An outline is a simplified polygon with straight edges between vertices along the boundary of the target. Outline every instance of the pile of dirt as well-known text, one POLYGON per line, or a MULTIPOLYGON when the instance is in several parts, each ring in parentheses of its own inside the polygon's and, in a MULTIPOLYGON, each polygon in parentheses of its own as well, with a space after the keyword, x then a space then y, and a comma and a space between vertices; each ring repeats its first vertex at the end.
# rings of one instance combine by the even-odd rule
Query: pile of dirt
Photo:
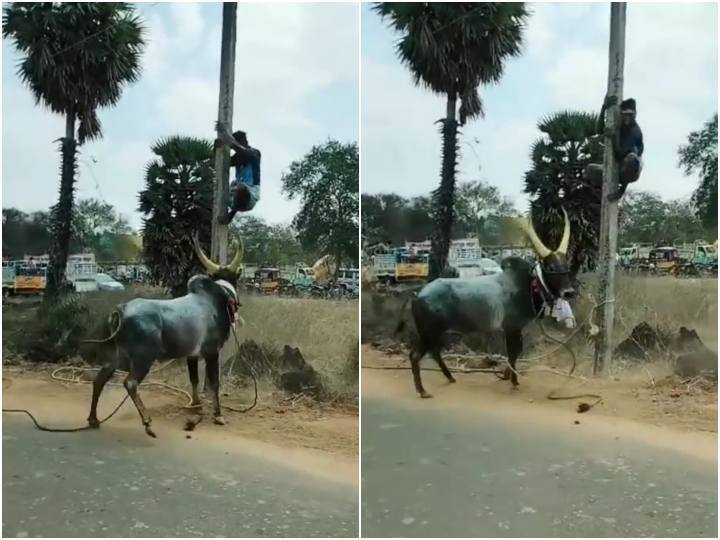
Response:
POLYGON ((702 377, 710 381, 717 381, 718 364, 717 353, 705 346, 695 330, 681 326, 676 336, 667 338, 659 329, 652 328, 647 322, 642 322, 634 327, 630 335, 616 347, 615 354, 634 361, 649 362, 657 358, 659 353, 667 351, 675 353, 674 374, 681 378, 702 377))
POLYGON ((285 392, 293 395, 302 394, 321 401, 328 393, 320 375, 305 359, 298 348, 285 345, 282 352, 267 346, 260 345, 253 340, 247 340, 241 344, 237 354, 240 361, 233 365, 234 372, 246 376, 266 377, 274 383, 276 387, 285 392))
POLYGON ((652 327, 647 322, 641 322, 633 328, 629 336, 618 345, 615 350, 615 355, 630 359, 642 361, 650 361, 654 354, 666 346, 665 341, 658 330, 652 327))
POLYGON ((718 378, 718 358, 717 353, 705 346, 694 329, 689 329, 685 327, 681 327, 677 338, 674 344, 679 353, 676 358, 674 372, 681 377, 687 378, 698 377, 703 377, 716 383, 718 378))

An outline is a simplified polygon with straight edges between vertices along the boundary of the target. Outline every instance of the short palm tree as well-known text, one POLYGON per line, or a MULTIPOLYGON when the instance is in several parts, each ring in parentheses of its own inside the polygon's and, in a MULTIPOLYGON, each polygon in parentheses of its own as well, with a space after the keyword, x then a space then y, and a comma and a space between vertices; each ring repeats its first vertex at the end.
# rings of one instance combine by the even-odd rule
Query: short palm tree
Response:
POLYGON ((52 210, 52 225, 54 240, 50 255, 47 290, 50 297, 57 293, 64 278, 71 233, 77 146, 102 135, 101 124, 97 114, 97 108, 115 105, 119 101, 123 87, 139 78, 141 53, 144 45, 144 27, 131 4, 115 2, 65 3, 53 2, 27 3, 13 2, 3 7, 3 37, 12 39, 22 58, 18 66, 18 76, 29 87, 37 102, 66 117, 66 132, 61 144, 62 161, 59 200, 52 210))
POLYGON ((206 246, 210 244, 214 178, 213 158, 214 154, 212 142, 189 137, 173 136, 156 142, 151 149, 155 157, 146 167, 145 189, 140 192, 138 209, 143 215, 143 258, 154 281, 170 288, 173 296, 184 295, 187 280, 195 273, 202 273, 202 268, 191 247, 193 234, 198 233, 201 244, 206 246))
POLYGON ((431 260, 430 279, 436 278, 446 266, 454 217, 455 179, 458 155, 458 126, 483 114, 483 106, 479 91, 479 85, 500 81, 507 58, 520 55, 525 22, 528 16, 524 3, 471 2, 445 3, 437 2, 419 3, 382 2, 374 4, 374 10, 384 18, 389 19, 393 28, 401 34, 397 47, 398 56, 414 75, 416 83, 446 97, 447 101, 446 117, 442 121, 442 162, 440 187, 434 193, 434 217, 436 224, 431 260))
POLYGON ((532 168, 525 173, 525 192, 531 196, 531 212, 535 230, 547 246, 557 245, 561 236, 563 216, 561 206, 569 213, 572 228, 569 250, 570 268, 573 275, 582 269, 593 265, 597 256, 600 221, 601 195, 601 185, 594 185, 583 179, 583 168, 590 163, 603 163, 603 147, 601 139, 596 136, 597 114, 571 111, 563 111, 542 118, 537 126, 542 135, 536 140, 531 149, 532 168))

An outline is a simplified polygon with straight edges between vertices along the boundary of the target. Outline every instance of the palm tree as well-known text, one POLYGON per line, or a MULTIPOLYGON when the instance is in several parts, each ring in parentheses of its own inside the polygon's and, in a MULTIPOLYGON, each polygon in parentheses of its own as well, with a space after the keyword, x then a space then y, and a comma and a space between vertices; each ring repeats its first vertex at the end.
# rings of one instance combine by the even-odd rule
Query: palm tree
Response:
POLYGON ((434 193, 434 217, 436 224, 431 260, 430 279, 437 277, 446 265, 454 216, 455 178, 458 156, 458 116, 460 125, 483 114, 483 106, 478 89, 481 84, 498 82, 503 74, 504 63, 506 59, 520 54, 524 27, 528 14, 524 3, 463 2, 459 3, 417 3, 383 2, 374 4, 374 10, 384 18, 389 19, 393 28, 401 34, 396 53, 413 74, 416 84, 447 97, 446 117, 442 121, 442 162, 440 186, 434 193))
POLYGON ((533 144, 531 151, 532 168, 525 173, 525 192, 531 195, 531 212, 535 229, 545 245, 557 245, 560 239, 563 217, 561 207, 565 207, 570 217, 572 231, 568 253, 571 272, 574 276, 585 266, 593 265, 597 255, 600 220, 601 196, 601 185, 593 185, 582 179, 583 168, 590 163, 603 163, 603 143, 596 135, 597 115, 583 112, 562 111, 544 118, 537 124, 542 136, 533 144))
POLYGON ((16 48, 23 56, 18 66, 18 76, 29 88, 38 104, 42 103, 55 113, 66 116, 66 134, 61 140, 61 177, 58 203, 52 208, 52 226, 54 241, 51 249, 47 288, 49 296, 56 295, 64 278, 71 232, 77 147, 87 141, 102 137, 101 123, 97 115, 97 108, 114 105, 119 101, 123 87, 139 78, 141 53, 144 45, 144 27, 130 3, 60 3, 56 2, 28 3, 14 2, 3 7, 3 37, 12 39, 16 48))
POLYGON ((173 136, 156 142, 151 149, 156 157, 146 167, 145 189, 139 193, 139 210, 143 215, 143 257, 154 281, 170 288, 173 296, 183 295, 188 278, 203 269, 193 252, 192 239, 194 232, 198 233, 201 244, 209 245, 211 232, 214 176, 214 151, 210 141, 187 137, 173 136))

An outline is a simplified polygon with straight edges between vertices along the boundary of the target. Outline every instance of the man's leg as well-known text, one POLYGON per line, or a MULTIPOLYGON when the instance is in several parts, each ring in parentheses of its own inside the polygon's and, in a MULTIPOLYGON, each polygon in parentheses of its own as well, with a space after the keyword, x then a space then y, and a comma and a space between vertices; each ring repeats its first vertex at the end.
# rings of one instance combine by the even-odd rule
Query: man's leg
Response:
POLYGON ((240 184, 235 189, 231 189, 231 194, 230 205, 227 214, 224 216, 219 216, 218 222, 221 224, 226 225, 230 223, 238 211, 242 212, 247 211, 250 198, 247 186, 240 184))
POLYGON ((641 168, 640 159, 635 153, 629 153, 620 164, 620 173, 617 191, 616 190, 608 195, 608 200, 612 202, 617 201, 624 195, 628 184, 638 180, 641 168))

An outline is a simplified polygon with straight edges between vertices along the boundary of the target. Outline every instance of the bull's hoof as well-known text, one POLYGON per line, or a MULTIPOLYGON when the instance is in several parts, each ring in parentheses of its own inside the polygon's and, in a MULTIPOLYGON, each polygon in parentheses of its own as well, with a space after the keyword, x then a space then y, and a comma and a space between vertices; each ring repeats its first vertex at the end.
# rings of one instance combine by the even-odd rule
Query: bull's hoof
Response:
POLYGON ((449 379, 448 377, 448 382, 451 383, 456 383, 457 381, 454 377, 450 377, 449 379))
POLYGON ((226 421, 222 415, 218 415, 213 417, 213 423, 217 424, 218 425, 226 425, 226 421))
POLYGON ((99 419, 95 418, 88 418, 88 426, 92 429, 99 429, 100 425, 99 419))
POLYGON ((520 390, 519 389, 519 383, 515 382, 513 382, 511 388, 511 390, 516 391, 520 390))
POLYGON ((424 391, 422 392, 420 392, 420 397, 424 399, 428 399, 433 397, 432 394, 428 393, 424 391))
POLYGON ((150 426, 146 426, 145 429, 146 434, 153 438, 157 438, 157 436, 154 432, 150 426))
POLYGON ((503 380, 509 380, 511 377, 511 372, 510 368, 506 368, 503 374, 502 379, 503 380))

